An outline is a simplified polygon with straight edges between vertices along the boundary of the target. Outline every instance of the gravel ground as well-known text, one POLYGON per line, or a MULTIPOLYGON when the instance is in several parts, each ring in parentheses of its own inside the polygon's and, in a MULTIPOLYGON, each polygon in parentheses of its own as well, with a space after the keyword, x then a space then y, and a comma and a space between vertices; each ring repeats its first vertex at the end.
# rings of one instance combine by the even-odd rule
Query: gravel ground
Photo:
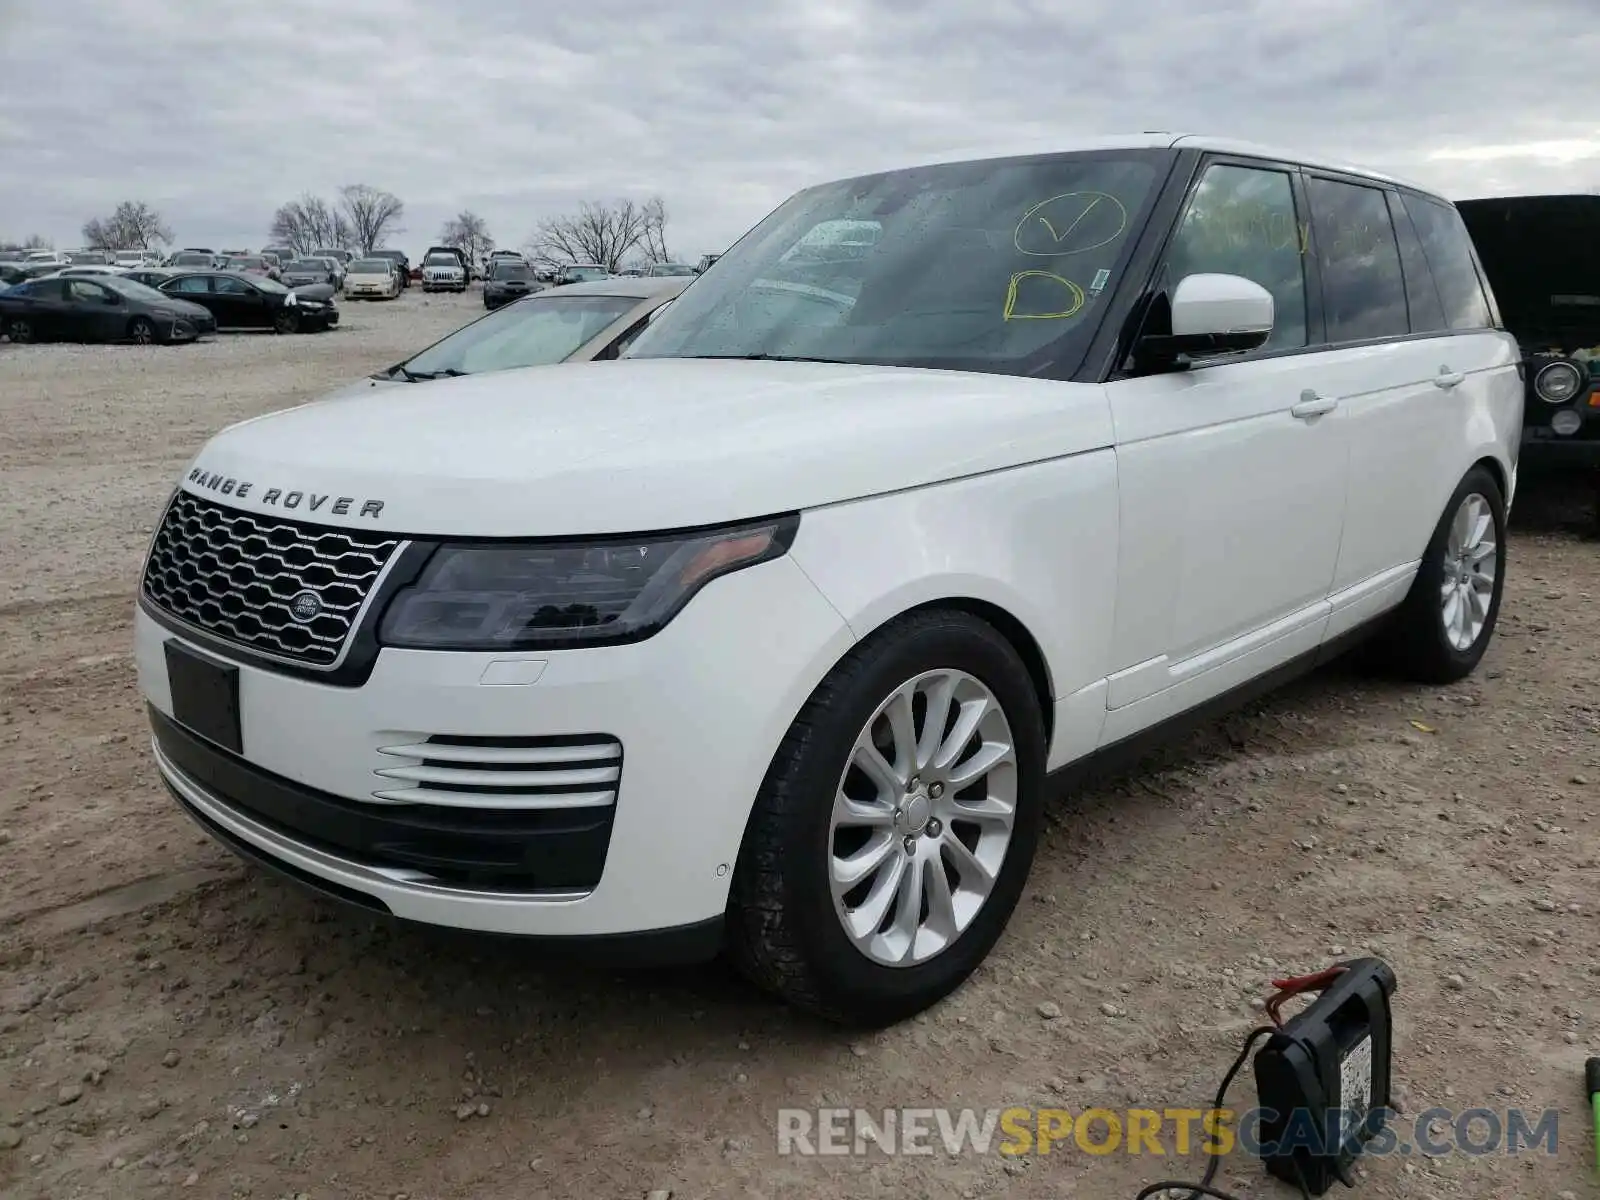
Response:
MULTIPOLYGON (((1581 1082, 1584 1055, 1599 1051, 1595 911, 1600 870, 1600 671, 1584 621, 1600 593, 1595 543, 1582 540, 1582 493, 1523 481, 1500 635, 1474 679, 1437 692, 1380 684, 1337 666, 1202 732, 1133 773, 1064 799, 1053 811, 1028 897, 992 961, 952 1000, 907 1025, 861 1039, 816 1026, 755 995, 719 969, 628 976, 545 965, 516 945, 381 924, 331 908, 241 866, 198 834, 164 797, 149 757, 128 647, 137 566, 157 507, 185 460, 221 424, 296 403, 419 348, 479 311, 477 297, 423 297, 414 290, 393 304, 345 305, 346 325, 329 335, 228 337, 184 348, 0 346, 0 1194, 10 1197, 605 1197, 982 1196, 1131 1198, 1145 1180, 1199 1175, 1197 1158, 1090 1154, 1070 1145, 1033 1155, 779 1157, 776 1110, 785 1107, 1199 1107, 1207 1103, 1273 977, 1370 950, 1398 971, 1396 1080, 1402 1108, 1559 1109, 1558 1152, 1369 1159, 1360 1194, 1382 1197, 1574 1196, 1593 1188, 1581 1082)), ((1235 1155, 1219 1181, 1242 1196, 1292 1196, 1235 1155)), ((1254 1103, 1247 1072, 1232 1099, 1254 1103)))

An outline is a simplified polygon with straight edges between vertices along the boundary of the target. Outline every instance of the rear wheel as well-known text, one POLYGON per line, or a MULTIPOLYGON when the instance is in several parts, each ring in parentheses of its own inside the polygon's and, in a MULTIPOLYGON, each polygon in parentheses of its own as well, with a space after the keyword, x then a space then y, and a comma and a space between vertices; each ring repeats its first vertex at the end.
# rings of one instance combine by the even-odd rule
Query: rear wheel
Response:
POLYGON ((23 318, 14 318, 6 327, 7 335, 13 343, 22 344, 33 342, 35 338, 35 332, 30 322, 23 318))
POLYGON ((1477 667, 1493 635, 1503 592, 1505 560, 1505 514, 1503 497, 1495 478, 1482 466, 1469 470, 1448 502, 1424 554, 1410 592, 1373 648, 1373 659, 1418 682, 1447 683, 1462 679, 1477 667))
POLYGON ((754 807, 736 870, 729 910, 729 940, 734 959, 751 979, 794 1005, 843 1024, 882 1026, 914 1015, 956 989, 992 950, 1021 895, 1035 850, 1041 813, 1045 739, 1041 709, 1028 672, 1014 649, 993 627, 961 611, 933 610, 896 622, 850 652, 819 686, 778 749, 754 807))
POLYGON ((139 345, 152 345, 158 340, 158 333, 154 324, 146 317, 135 317, 129 324, 127 333, 130 340, 139 345))

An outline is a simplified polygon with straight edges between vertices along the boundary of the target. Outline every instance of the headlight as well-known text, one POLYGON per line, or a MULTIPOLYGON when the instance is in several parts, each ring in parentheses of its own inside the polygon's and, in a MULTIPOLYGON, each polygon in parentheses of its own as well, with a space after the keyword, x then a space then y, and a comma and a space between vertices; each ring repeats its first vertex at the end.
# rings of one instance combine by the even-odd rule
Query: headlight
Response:
POLYGON ((1577 395, 1583 384, 1583 374, 1574 363, 1560 361, 1544 366, 1535 377, 1534 386, 1536 394, 1548 403, 1559 404, 1568 402, 1577 395))
POLYGON ((784 555, 799 528, 797 515, 710 531, 652 537, 540 543, 442 544, 414 584, 398 592, 381 622, 380 640, 385 646, 462 651, 562 648, 642 640, 661 629, 701 587, 721 575, 784 555))

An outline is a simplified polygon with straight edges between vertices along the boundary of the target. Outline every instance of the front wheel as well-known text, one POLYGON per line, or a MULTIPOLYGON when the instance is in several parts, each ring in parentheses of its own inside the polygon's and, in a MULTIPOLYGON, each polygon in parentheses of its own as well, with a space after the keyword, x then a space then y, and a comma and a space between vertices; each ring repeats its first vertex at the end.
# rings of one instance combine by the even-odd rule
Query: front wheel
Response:
POLYGON ((1478 465, 1467 473, 1447 504, 1423 556, 1413 586, 1374 649, 1381 658, 1407 678, 1426 683, 1450 683, 1471 675, 1486 651, 1496 623, 1503 592, 1505 567, 1505 506, 1499 485, 1490 472, 1478 465))
POLYGON ((905 617, 853 649, 819 686, 787 733, 758 795, 736 867, 729 910, 729 940, 733 958, 749 978, 796 1006, 842 1024, 877 1027, 908 1018, 954 991, 990 953, 1021 896, 1037 843, 1042 802, 1045 737, 1040 702, 1028 672, 1012 645, 993 627, 961 611, 931 610, 905 617))
POLYGON ((146 317, 136 317, 130 323, 128 329, 128 338, 137 345, 152 345, 159 339, 155 325, 146 317))
POLYGON ((297 313, 288 309, 283 309, 276 314, 274 320, 274 329, 279 334, 289 334, 298 333, 300 326, 300 321, 297 313))

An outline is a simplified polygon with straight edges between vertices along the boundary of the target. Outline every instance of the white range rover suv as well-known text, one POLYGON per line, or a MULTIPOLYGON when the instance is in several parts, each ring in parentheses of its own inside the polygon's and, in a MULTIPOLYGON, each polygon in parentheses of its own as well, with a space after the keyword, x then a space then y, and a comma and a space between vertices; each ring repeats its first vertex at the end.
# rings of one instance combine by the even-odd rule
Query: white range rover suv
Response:
POLYGON ((141 584, 136 651, 160 772, 180 806, 224 844, 321 892, 414 922, 512 934, 642 962, 730 954, 753 978, 799 1006, 847 1023, 885 1024, 919 1011, 957 987, 993 947, 1024 890, 1050 785, 1374 635, 1378 661, 1419 681, 1449 682, 1475 669, 1497 621, 1523 400, 1516 343, 1503 331, 1459 215, 1427 190, 1357 170, 1228 142, 1149 134, 1054 153, 895 170, 806 189, 774 211, 652 322, 621 361, 531 368, 305 406, 238 424, 212 438, 184 473, 153 536, 141 584))

